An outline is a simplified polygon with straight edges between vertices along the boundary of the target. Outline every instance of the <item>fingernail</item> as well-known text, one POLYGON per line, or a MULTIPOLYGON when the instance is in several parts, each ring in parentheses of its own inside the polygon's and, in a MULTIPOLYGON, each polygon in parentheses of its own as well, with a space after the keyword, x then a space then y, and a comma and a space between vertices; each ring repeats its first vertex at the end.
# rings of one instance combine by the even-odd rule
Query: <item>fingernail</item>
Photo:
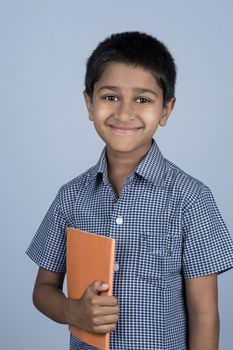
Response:
POLYGON ((100 287, 102 289, 100 290, 107 289, 108 289, 109 285, 108 287, 108 284, 104 283, 102 283, 100 287))

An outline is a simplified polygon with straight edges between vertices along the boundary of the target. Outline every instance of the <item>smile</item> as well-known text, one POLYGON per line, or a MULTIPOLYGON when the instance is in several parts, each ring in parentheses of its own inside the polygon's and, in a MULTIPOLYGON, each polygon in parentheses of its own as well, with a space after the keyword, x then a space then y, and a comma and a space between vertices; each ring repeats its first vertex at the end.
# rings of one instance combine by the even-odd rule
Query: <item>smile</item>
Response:
POLYGON ((112 130, 114 133, 119 134, 132 134, 136 133, 140 128, 141 130, 141 127, 131 127, 119 126, 115 126, 109 125, 109 126, 112 130))

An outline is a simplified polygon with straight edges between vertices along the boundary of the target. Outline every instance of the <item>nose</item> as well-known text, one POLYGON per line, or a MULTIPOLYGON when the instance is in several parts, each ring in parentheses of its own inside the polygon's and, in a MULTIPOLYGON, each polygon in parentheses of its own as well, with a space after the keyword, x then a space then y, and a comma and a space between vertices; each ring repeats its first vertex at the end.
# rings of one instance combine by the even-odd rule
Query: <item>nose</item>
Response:
POLYGON ((122 100, 121 100, 119 104, 115 114, 116 118, 122 122, 127 122, 132 119, 133 119, 133 112, 132 107, 130 101, 122 100))

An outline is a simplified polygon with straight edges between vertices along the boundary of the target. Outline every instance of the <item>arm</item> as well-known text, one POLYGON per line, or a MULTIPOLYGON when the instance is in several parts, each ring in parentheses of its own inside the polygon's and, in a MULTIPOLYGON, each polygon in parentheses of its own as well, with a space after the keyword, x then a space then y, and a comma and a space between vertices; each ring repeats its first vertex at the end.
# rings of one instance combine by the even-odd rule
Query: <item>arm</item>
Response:
POLYGON ((55 321, 59 323, 67 324, 67 317, 65 311, 67 301, 66 297, 62 291, 65 274, 52 272, 42 268, 39 268, 33 292, 33 303, 38 310, 48 317, 55 321))
POLYGON ((92 283, 78 300, 67 298, 62 291, 64 279, 64 274, 52 272, 42 268, 39 268, 33 292, 33 302, 36 308, 48 317, 59 323, 68 324, 93 333, 106 333, 115 329, 118 316, 118 309, 116 297, 111 296, 102 296, 98 295, 100 291, 108 290, 108 286, 103 287, 101 281, 96 281, 92 283))
POLYGON ((217 281, 217 274, 210 274, 212 275, 189 279, 185 279, 185 289, 187 309, 188 313, 189 331, 189 350, 218 350, 219 334, 219 325, 218 304, 217 281))

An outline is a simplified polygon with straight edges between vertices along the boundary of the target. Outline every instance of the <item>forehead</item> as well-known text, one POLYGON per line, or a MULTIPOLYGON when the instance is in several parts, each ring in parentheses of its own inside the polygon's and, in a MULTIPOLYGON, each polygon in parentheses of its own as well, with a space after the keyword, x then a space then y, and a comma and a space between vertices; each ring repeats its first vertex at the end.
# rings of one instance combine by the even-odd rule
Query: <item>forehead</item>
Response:
POLYGON ((161 90, 156 80, 150 71, 143 68, 123 63, 110 63, 106 67, 99 80, 95 83, 95 88, 99 88, 102 85, 112 85, 117 86, 120 88, 132 88, 140 86, 141 87, 154 89, 161 90))

